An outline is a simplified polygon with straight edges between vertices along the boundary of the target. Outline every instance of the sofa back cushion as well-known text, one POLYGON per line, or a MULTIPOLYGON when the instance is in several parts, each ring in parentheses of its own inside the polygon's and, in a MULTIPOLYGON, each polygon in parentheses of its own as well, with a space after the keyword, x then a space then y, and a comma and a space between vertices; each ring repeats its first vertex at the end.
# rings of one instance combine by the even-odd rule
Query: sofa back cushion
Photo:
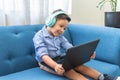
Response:
POLYGON ((12 26, 2 27, 1 25, 0 30, 0 76, 15 72, 34 67, 38 66, 37 65, 37 63, 34 57, 36 55, 34 55, 35 53, 33 44, 32 39, 35 33, 42 28, 43 25, 27 25, 23 26, 12 26))
POLYGON ((80 25, 75 24, 71 24, 70 26, 69 24, 69 30, 72 38, 73 44, 73 45, 77 45, 85 42, 99 38, 100 40, 100 41, 97 47, 96 52, 96 57, 95 59, 108 62, 114 64, 119 64, 120 66, 120 57, 119 59, 120 55, 120 29, 107 27, 100 26, 80 25))
MULTIPOLYGON (((42 24, 38 25, 32 25, 16 26, 11 26, 3 27, 5 26, 0 26, 0 76, 6 75, 12 73, 20 71, 31 68, 38 66, 38 64, 36 60, 35 59, 35 52, 33 42, 33 40, 32 40, 36 32, 41 29, 44 25, 42 24)), ((68 30, 66 30, 64 34, 67 39, 71 42, 71 38, 70 38, 68 30)))

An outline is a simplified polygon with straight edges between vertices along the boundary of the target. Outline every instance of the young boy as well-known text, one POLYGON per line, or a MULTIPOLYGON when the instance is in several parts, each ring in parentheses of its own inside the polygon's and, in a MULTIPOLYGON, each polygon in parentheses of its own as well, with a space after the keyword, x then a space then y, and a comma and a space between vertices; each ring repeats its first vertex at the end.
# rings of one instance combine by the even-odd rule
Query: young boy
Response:
MULTIPOLYGON (((68 48, 72 47, 72 44, 69 43, 66 38, 62 35, 67 27, 67 26, 71 20, 69 16, 63 11, 60 9, 57 10, 52 13, 52 15, 50 15, 46 21, 45 25, 41 30, 37 32, 33 39, 34 44, 36 53, 36 60, 38 61, 40 68, 51 73, 57 74, 58 75, 65 76, 69 79, 76 80, 88 80, 87 78, 82 75, 84 75, 88 76, 96 80, 117 80, 117 78, 114 78, 105 74, 102 74, 99 72, 84 65, 77 66, 77 67, 66 72, 65 72, 64 68, 63 68, 61 63, 63 62, 61 61, 62 62, 57 62, 57 60, 53 60, 58 57, 59 57, 61 53, 60 54, 60 49, 63 48, 64 48, 66 52, 68 48)), ((93 58, 95 57, 95 53, 90 57, 93 58)))

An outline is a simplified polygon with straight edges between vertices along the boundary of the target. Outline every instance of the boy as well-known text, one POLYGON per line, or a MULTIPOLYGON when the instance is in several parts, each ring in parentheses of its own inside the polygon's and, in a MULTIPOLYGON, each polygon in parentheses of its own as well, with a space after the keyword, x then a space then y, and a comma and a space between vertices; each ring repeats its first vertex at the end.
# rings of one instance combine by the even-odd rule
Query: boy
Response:
MULTIPOLYGON (((52 13, 52 15, 50 15, 46 21, 45 25, 41 30, 37 32, 33 39, 36 53, 36 60, 38 61, 40 68, 51 73, 57 74, 58 75, 65 76, 69 79, 76 80, 88 80, 87 78, 82 75, 84 75, 88 76, 96 80, 117 80, 117 78, 114 78, 109 76, 105 74, 102 74, 99 72, 84 65, 77 66, 77 67, 66 72, 65 72, 64 68, 63 68, 61 63, 63 62, 61 61, 62 62, 57 62, 57 57, 59 57, 61 53, 60 52, 60 48, 64 48, 66 52, 68 48, 72 47, 72 46, 62 34, 64 33, 64 31, 67 27, 67 26, 71 20, 69 16, 63 11, 60 9, 57 10, 52 13)), ((95 53, 90 57, 93 58, 95 57, 95 53)))

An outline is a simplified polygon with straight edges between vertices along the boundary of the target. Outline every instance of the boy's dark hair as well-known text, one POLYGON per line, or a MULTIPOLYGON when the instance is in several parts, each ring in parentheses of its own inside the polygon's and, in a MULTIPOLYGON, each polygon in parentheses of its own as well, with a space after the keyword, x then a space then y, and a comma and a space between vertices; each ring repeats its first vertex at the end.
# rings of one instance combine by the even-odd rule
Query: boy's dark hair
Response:
MULTIPOLYGON (((69 23, 71 20, 71 19, 68 15, 63 13, 64 14, 60 14, 56 16, 56 17, 57 20, 62 19, 66 19, 69 23)), ((51 13, 53 14, 57 12, 61 11, 65 12, 61 9, 58 9, 54 11, 51 13)))

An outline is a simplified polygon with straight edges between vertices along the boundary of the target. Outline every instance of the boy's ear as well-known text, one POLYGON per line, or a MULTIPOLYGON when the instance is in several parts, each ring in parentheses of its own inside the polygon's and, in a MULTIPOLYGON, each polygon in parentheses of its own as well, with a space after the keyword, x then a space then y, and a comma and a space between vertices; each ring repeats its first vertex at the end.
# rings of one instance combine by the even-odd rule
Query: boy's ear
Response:
POLYGON ((60 14, 65 14, 65 12, 61 11, 57 11, 59 12, 56 12, 48 17, 45 22, 46 26, 50 27, 54 26, 57 20, 56 21, 56 16, 60 14))

